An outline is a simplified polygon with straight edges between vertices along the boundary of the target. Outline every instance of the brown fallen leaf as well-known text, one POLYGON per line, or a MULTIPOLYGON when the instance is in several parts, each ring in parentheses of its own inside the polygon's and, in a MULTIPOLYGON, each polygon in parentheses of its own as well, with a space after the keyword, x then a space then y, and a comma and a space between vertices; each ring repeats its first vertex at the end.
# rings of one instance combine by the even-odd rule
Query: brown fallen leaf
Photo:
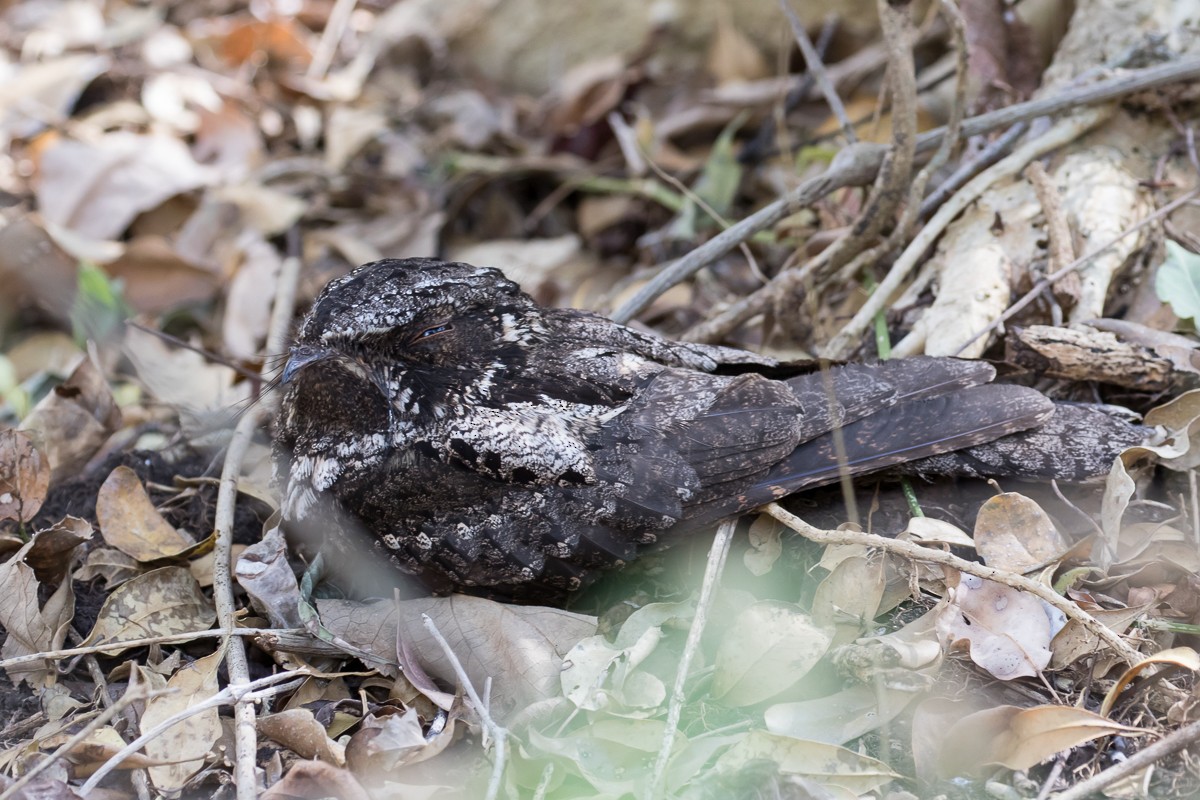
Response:
POLYGON ((1018 493, 1005 493, 988 499, 977 514, 973 538, 978 552, 988 566, 1017 573, 1024 573, 1062 556, 1069 546, 1044 510, 1032 500, 1018 493))
POLYGON ((82 645, 113 644, 103 652, 111 654, 123 651, 120 641, 189 632, 202 632, 208 629, 216 618, 215 611, 188 570, 182 567, 164 567, 136 577, 118 587, 104 602, 94 626, 82 645))
POLYGON ((397 713, 381 716, 369 715, 365 717, 359 730, 353 734, 346 746, 346 762, 356 775, 383 778, 406 765, 428 760, 442 752, 455 738, 453 719, 435 735, 427 739, 416 708, 409 708, 402 714, 397 713))
POLYGON ((261 796, 262 800, 293 800, 297 798, 322 797, 336 797, 342 800, 371 800, 371 797, 349 770, 331 765, 321 761, 307 760, 295 763, 283 779, 267 789, 261 796))
POLYGON ((96 506, 96 516, 105 542, 141 562, 151 562, 159 559, 181 555, 197 544, 193 540, 170 525, 155 508, 136 473, 128 467, 120 466, 112 471, 99 490, 96 506))
POLYGON ((57 583, 72 565, 74 552, 78 545, 91 539, 93 534, 92 526, 85 520, 72 516, 68 516, 49 528, 35 532, 32 541, 32 546, 25 557, 25 561, 33 570, 39 581, 46 583, 57 583))
POLYGON ((1106 694, 1100 710, 1101 716, 1108 716, 1121 693, 1134 679, 1148 668, 1163 665, 1175 666, 1195 672, 1200 671, 1200 655, 1190 647, 1175 647, 1145 658, 1126 670, 1106 694))
MULTIPOLYGON (((0 626, 8 633, 0 650, 0 658, 6 659, 59 649, 63 645, 70 622, 74 614, 73 585, 71 581, 62 581, 58 588, 43 605, 39 603, 39 583, 32 568, 24 562, 25 557, 35 544, 31 541, 0 566, 0 626)), ((34 662, 7 668, 8 675, 16 682, 27 681, 34 685, 53 682, 54 666, 48 662, 34 662)))
POLYGON ((70 373, 66 381, 47 394, 22 421, 21 430, 30 436, 47 456, 52 470, 50 480, 53 485, 77 474, 121 424, 122 416, 104 376, 91 358, 85 355, 70 373))
POLYGON ((13 519, 26 522, 32 519, 40 509, 49 488, 51 473, 49 462, 35 447, 30 437, 20 431, 10 430, 0 431, 0 519, 13 519))
POLYGON ((345 746, 331 739, 325 728, 308 708, 292 708, 280 712, 257 717, 256 726, 259 733, 285 746, 303 758, 315 758, 340 767, 345 765, 345 746))

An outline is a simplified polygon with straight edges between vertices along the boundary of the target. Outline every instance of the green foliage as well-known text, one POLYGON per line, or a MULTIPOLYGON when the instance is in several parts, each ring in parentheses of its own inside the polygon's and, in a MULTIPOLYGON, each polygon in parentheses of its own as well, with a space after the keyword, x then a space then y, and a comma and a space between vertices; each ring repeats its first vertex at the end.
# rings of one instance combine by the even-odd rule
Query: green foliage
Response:
POLYGON ((1200 314, 1200 255, 1194 254, 1172 241, 1168 241, 1166 245, 1167 257, 1157 271, 1155 286, 1156 293, 1162 301, 1170 304, 1176 315, 1183 319, 1195 320, 1200 314))
POLYGON ((131 313, 123 298, 120 282, 111 280, 103 270, 94 264, 81 262, 79 266, 76 295, 70 312, 73 334, 82 347, 88 340, 103 341, 114 336, 131 313))

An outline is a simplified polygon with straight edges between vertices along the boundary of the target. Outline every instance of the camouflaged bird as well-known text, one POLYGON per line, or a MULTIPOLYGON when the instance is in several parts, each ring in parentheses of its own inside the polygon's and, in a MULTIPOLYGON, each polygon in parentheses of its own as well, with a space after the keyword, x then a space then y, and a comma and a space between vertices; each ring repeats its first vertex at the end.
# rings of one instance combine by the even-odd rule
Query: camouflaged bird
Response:
POLYGON ((841 477, 914 462, 909 471, 1080 480, 1104 473, 1120 448, 1142 441, 1148 430, 1086 407, 1057 405, 1028 387, 988 384, 995 372, 985 363, 929 357, 843 366, 807 373, 740 350, 666 340, 579 310, 542 308, 497 270, 431 259, 402 259, 370 263, 327 285, 303 322, 282 377, 284 392, 276 426, 277 465, 286 521, 309 530, 343 558, 368 531, 380 555, 436 592, 466 591, 521 601, 557 602, 598 574, 725 517, 841 477))

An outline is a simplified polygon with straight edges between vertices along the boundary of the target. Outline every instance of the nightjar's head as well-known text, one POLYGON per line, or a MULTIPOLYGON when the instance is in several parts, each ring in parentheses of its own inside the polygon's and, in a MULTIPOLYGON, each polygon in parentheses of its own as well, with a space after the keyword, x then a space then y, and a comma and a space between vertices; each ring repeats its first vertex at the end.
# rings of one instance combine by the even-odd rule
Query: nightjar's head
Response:
POLYGON ((319 295, 300 328, 283 376, 284 383, 311 383, 320 375, 356 377, 368 388, 373 387, 399 407, 444 402, 451 393, 482 385, 486 389, 491 371, 521 361, 523 349, 542 336, 540 308, 499 270, 434 259, 390 259, 366 264, 328 285, 319 295))

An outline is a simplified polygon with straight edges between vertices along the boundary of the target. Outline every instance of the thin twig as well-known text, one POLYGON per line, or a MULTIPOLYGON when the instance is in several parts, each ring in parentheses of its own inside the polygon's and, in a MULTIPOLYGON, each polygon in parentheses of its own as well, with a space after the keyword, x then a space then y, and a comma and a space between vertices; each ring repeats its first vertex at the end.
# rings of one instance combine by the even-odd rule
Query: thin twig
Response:
POLYGON ((699 648, 700 641, 737 525, 736 518, 723 521, 719 526, 710 550, 695 612, 680 660, 669 704, 663 739, 646 793, 647 800, 654 800, 662 794, 666 772, 674 744, 684 701, 685 687, 692 661, 699 648))
MULTIPOLYGON (((132 703, 147 700, 153 697, 176 692, 174 688, 155 691, 150 691, 133 678, 122 697, 110 705, 48 756, 36 764, 27 772, 6 788, 0 795, 0 800, 8 800, 21 794, 23 788, 45 771, 55 764, 96 731, 105 726, 132 703)), ((81 791, 81 796, 86 796, 87 791, 81 791)))
POLYGON ((1200 740, 1200 719, 1180 728, 1122 761, 1054 796, 1056 800, 1083 800, 1097 796, 1105 788, 1148 767, 1152 764, 1185 749, 1200 740))
POLYGON ((853 125, 849 119, 845 108, 829 76, 819 53, 807 34, 803 24, 788 0, 780 0, 781 7, 788 20, 797 43, 805 60, 808 74, 812 76, 825 99, 831 111, 837 119, 844 135, 849 143, 854 143, 858 141, 853 125))
POLYGON ((335 4, 328 17, 325 26, 305 76, 312 80, 320 80, 324 78, 341 39, 349 22, 351 14, 356 4, 356 0, 336 0, 335 4))
MULTIPOLYGON (((628 322, 667 290, 723 256, 743 241, 794 212, 845 186, 862 185, 874 178, 884 157, 884 147, 860 142, 842 150, 823 174, 807 180, 788 194, 741 221, 663 269, 611 316, 619 322, 628 322)), ((1200 58, 1193 58, 1128 73, 1087 86, 1070 88, 1049 97, 1018 104, 967 119, 962 125, 961 136, 966 138, 1084 105, 1102 103, 1163 85, 1200 78, 1200 58)), ((766 307, 766 297, 761 290, 740 304, 737 312, 718 326, 694 329, 686 338, 695 341, 709 341, 722 336, 766 307)), ((945 129, 935 129, 918 137, 917 150, 920 154, 935 149, 945 134, 945 129)))
POLYGON ((158 737, 175 725, 203 712, 226 705, 243 703, 250 704, 265 697, 298 688, 310 675, 305 670, 294 670, 270 675, 247 684, 233 685, 195 704, 165 720, 130 743, 113 755, 93 773, 77 793, 85 797, 114 769, 118 767, 124 760, 140 750, 148 742, 158 737))
POLYGON ((460 683, 470 699, 485 731, 492 737, 495 745, 495 751, 493 769, 485 796, 485 800, 495 800, 499 793, 507 758, 506 745, 508 732, 505 728, 496 723, 490 715, 487 704, 483 702, 453 649, 428 614, 422 614, 422 620, 425 628, 437 642, 450 663, 460 683))
MULTIPOLYGON (((266 404, 258 403, 238 421, 226 451, 218 493, 215 514, 216 543, 214 548, 213 593, 220 628, 230 632, 235 626, 236 608, 233 597, 233 578, 231 573, 232 543, 239 474, 254 433, 267 409, 266 404)), ((254 800, 259 794, 256 766, 257 738, 254 705, 249 702, 237 702, 234 707, 235 729, 235 779, 238 800, 254 800)), ((269 327, 267 347, 269 352, 281 352, 290 326, 301 261, 293 254, 284 259, 277 282, 269 327)), ((243 639, 229 636, 222 640, 231 688, 247 685, 250 681, 248 663, 243 639)), ((263 368, 263 379, 270 380, 272 370, 283 367, 266 362, 263 368)))
POLYGON ((939 185, 922 201, 919 218, 926 218, 935 211, 956 191, 979 172, 995 163, 1010 150, 1019 138, 1025 134, 1029 127, 1029 123, 1022 121, 1015 124, 975 155, 965 160, 939 185))
MULTIPOLYGON (((1030 161, 1075 139, 1108 117, 1104 109, 1088 109, 1059 123, 1044 135, 1024 144, 1010 155, 974 178, 940 208, 922 228, 894 263, 878 288, 827 346, 825 352, 828 357, 842 357, 853 348, 873 318, 890 300, 899 289, 919 260, 954 219, 999 179, 1016 174, 1030 161)), ((897 355, 905 354, 904 341, 894 348, 897 355)))
POLYGON ((1113 649, 1122 660, 1131 665, 1139 663, 1142 659, 1141 654, 1120 636, 1069 600, 1043 584, 1024 576, 963 559, 946 552, 925 547, 914 543, 856 531, 832 531, 815 528, 775 503, 764 505, 761 510, 809 540, 822 544, 850 544, 876 548, 914 561, 937 564, 1030 593, 1062 612, 1070 619, 1076 620, 1087 630, 1113 649))
POLYGON ((254 637, 273 634, 279 635, 305 633, 304 629, 269 629, 240 628, 227 631, 217 629, 156 636, 129 640, 109 641, 95 645, 70 648, 24 655, 0 661, 0 670, 35 661, 46 660, 61 660, 77 656, 103 653, 108 654, 117 649, 129 649, 154 645, 185 643, 199 639, 232 636, 254 637))

